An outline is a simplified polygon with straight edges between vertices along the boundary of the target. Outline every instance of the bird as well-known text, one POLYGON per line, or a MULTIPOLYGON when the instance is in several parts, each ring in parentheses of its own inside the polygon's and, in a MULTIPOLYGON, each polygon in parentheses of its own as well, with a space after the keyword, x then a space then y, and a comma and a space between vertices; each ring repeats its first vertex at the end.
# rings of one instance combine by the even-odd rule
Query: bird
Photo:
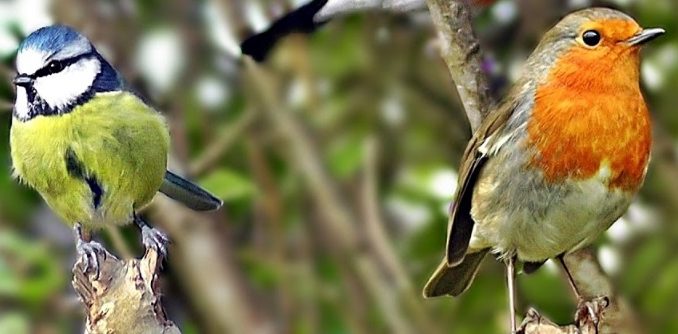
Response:
POLYGON ((566 16, 545 34, 526 62, 523 71, 504 99, 493 108, 469 141, 461 160, 456 198, 451 206, 444 258, 424 287, 423 297, 458 296, 469 288, 485 256, 491 252, 506 265, 511 332, 516 333, 515 306, 515 266, 518 261, 525 263, 525 271, 535 270, 548 259, 558 259, 579 301, 582 297, 562 257, 593 242, 625 212, 643 183, 648 167, 652 142, 651 119, 640 88, 640 51, 643 45, 666 32, 660 28, 643 28, 632 18, 623 12, 607 8, 594 7, 574 12, 566 16))
POLYGON ((103 57, 86 37, 74 29, 64 25, 50 25, 32 32, 19 45, 16 57, 17 74, 13 81, 17 91, 9 137, 13 174, 20 182, 36 190, 52 210, 66 223, 72 226, 76 237, 76 249, 86 272, 98 275, 100 270, 97 254, 107 254, 100 243, 85 240, 83 233, 107 226, 117 226, 133 222, 140 228, 144 247, 155 249, 161 257, 166 256, 169 239, 165 233, 148 225, 138 214, 159 191, 197 211, 215 210, 222 206, 222 201, 207 191, 167 169, 170 134, 164 117, 128 86, 119 72, 103 57))
MULTIPOLYGON (((360 11, 373 10, 386 10, 401 13, 426 9, 426 0, 394 0, 372 1, 332 0, 311 0, 299 6, 271 23, 268 28, 245 39, 240 45, 242 54, 250 56, 258 62, 263 62, 278 42, 283 38, 293 33, 303 33, 308 34, 313 32, 333 18, 360 11)), ((471 5, 475 8, 483 8, 492 4, 497 0, 471 0, 471 5)))

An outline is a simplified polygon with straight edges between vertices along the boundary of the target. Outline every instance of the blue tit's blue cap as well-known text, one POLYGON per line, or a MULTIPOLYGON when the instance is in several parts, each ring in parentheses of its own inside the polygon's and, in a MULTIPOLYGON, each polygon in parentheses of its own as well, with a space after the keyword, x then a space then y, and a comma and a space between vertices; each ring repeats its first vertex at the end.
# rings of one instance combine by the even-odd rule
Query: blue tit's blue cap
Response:
POLYGON ((98 58, 100 67, 91 88, 97 92, 118 90, 125 86, 118 73, 96 50, 87 38, 72 28, 64 25, 53 25, 38 29, 26 37, 19 47, 16 59, 17 73, 32 75, 52 61, 85 58, 82 56, 98 58))
POLYGON ((54 25, 41 28, 33 32, 23 40, 19 47, 19 51, 27 49, 34 49, 42 51, 46 51, 56 53, 65 49, 71 49, 71 53, 76 50, 82 52, 88 51, 92 48, 88 39, 72 28, 64 25, 54 25))

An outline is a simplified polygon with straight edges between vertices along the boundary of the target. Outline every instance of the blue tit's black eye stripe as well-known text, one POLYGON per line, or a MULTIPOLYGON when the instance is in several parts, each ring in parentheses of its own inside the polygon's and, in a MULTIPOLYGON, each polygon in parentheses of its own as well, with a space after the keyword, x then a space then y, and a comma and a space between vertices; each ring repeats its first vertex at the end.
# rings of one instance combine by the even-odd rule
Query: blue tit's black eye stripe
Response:
POLYGON ((67 67, 83 59, 93 57, 96 55, 92 52, 88 52, 71 58, 60 60, 51 60, 48 64, 37 71, 29 77, 35 78, 47 76, 53 74, 60 72, 67 67))

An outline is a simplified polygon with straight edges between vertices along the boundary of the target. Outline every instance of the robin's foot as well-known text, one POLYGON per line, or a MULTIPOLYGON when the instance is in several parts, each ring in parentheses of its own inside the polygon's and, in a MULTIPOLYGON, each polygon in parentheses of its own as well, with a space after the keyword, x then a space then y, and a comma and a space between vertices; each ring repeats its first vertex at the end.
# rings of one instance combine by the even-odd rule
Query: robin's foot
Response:
POLYGON ((536 309, 532 308, 530 308, 527 313, 520 326, 516 334, 524 334, 529 326, 537 326, 541 323, 542 319, 542 317, 536 309))
POLYGON ((579 328, 590 324, 594 326, 596 333, 598 330, 600 321, 603 313, 605 309, 609 306, 610 302, 608 297, 602 296, 604 297, 598 297, 591 300, 581 300, 578 304, 577 311, 575 317, 575 322, 579 328))
POLYGON ((135 224, 140 228, 142 236, 142 243, 146 249, 153 249, 163 258, 167 256, 167 246, 170 241, 166 234, 165 234, 159 230, 152 227, 145 223, 138 215, 135 219, 135 224))
POLYGON ((93 274, 96 281, 99 277, 100 271, 100 263, 99 258, 106 259, 108 253, 102 245, 95 241, 88 241, 84 240, 82 232, 82 226, 79 224, 75 224, 74 231, 76 238, 76 250, 79 257, 78 263, 79 261, 83 267, 83 272, 86 274, 93 274))

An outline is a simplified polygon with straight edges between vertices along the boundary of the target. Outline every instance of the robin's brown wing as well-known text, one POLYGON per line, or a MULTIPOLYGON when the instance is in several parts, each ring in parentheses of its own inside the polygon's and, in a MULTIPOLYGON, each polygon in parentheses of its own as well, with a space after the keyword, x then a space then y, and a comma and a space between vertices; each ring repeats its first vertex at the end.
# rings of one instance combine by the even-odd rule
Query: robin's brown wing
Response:
POLYGON ((514 103, 503 105, 488 115, 467 145, 459 171, 459 179, 456 199, 450 211, 450 215, 446 249, 446 261, 449 266, 455 266, 462 262, 466 253, 474 226, 474 222, 471 216, 471 209, 473 189, 479 174, 488 158, 492 157, 484 152, 479 152, 484 143, 489 147, 493 146, 491 142, 497 139, 495 135, 502 129, 515 108, 514 103))

